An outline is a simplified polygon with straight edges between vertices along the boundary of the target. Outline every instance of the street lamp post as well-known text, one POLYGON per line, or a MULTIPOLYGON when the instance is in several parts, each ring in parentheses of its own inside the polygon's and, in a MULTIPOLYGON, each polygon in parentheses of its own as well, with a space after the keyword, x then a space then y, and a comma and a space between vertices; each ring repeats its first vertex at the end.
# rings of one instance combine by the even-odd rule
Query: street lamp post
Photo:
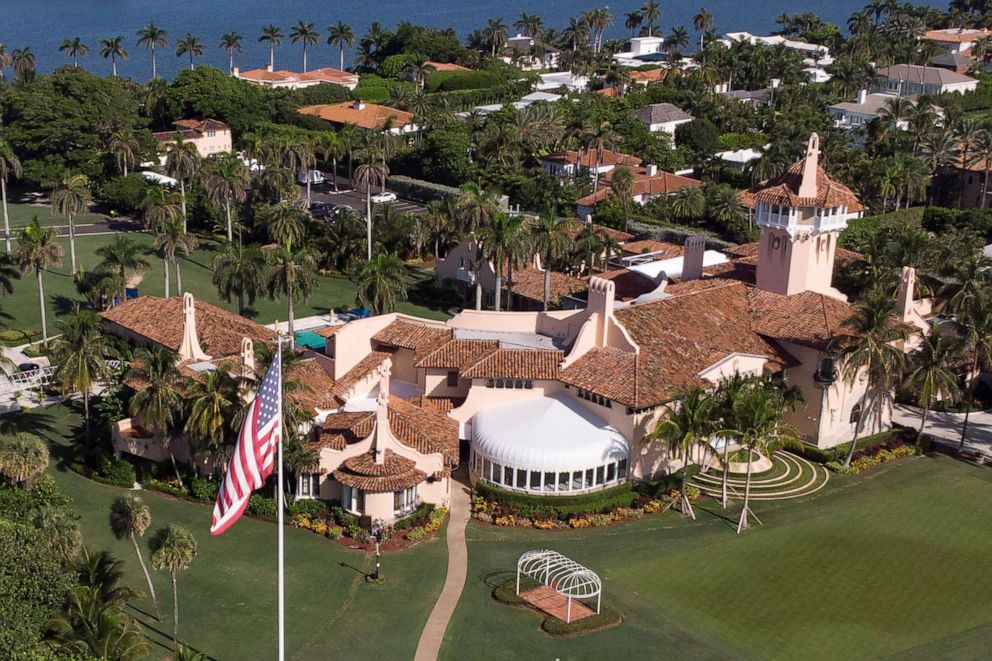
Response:
POLYGON ((383 528, 382 523, 377 520, 372 522, 371 529, 371 533, 375 542, 375 551, 376 561, 374 573, 372 577, 374 581, 380 581, 380 575, 381 564, 380 559, 380 544, 382 540, 383 528))

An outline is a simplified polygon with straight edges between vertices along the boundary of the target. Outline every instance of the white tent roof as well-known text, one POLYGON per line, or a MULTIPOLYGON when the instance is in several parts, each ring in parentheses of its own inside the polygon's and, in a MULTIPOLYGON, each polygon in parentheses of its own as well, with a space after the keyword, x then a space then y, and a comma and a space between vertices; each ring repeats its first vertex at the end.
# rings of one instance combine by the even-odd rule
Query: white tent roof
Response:
POLYGON ((554 471, 567 471, 582 470, 628 458, 628 443, 622 435, 579 403, 564 395, 554 395, 479 411, 473 418, 473 444, 476 450, 500 463, 529 470, 554 471))
MULTIPOLYGON (((660 273, 665 272, 668 277, 676 277, 681 275, 683 268, 683 256, 655 261, 629 266, 630 270, 638 272, 652 279, 657 278, 660 273)), ((705 250, 703 257, 703 266, 708 267, 726 263, 728 259, 725 254, 714 250, 705 250)))
POLYGON ((151 182, 163 186, 175 187, 179 184, 178 180, 152 171, 143 171, 139 173, 142 177, 151 182))

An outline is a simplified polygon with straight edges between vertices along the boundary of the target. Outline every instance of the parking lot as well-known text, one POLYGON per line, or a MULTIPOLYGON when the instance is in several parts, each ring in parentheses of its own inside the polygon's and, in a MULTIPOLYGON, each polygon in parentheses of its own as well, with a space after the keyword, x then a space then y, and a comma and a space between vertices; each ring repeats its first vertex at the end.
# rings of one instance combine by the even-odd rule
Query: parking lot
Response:
MULTIPOLYGON (((311 198, 313 202, 323 202, 333 205, 341 205, 348 206, 364 215, 366 203, 364 191, 353 190, 350 180, 339 175, 338 180, 338 188, 339 192, 335 193, 330 173, 325 173, 327 180, 324 184, 311 185, 311 198)), ((397 212, 415 214, 423 211, 424 205, 399 198, 391 203, 397 212)), ((306 195, 306 185, 300 185, 301 197, 306 195)), ((381 191, 381 187, 376 187, 373 194, 381 191)), ((392 190, 387 186, 386 191, 392 190)))

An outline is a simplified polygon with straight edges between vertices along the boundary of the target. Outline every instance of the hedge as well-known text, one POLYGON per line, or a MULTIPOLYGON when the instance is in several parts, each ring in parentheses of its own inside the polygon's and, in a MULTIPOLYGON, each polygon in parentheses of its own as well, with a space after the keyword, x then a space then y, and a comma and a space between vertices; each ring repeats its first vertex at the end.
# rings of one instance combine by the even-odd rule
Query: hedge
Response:
POLYGON ((924 207, 914 207, 893 212, 856 219, 848 221, 848 227, 841 233, 838 245, 842 248, 861 252, 870 243, 873 236, 879 232, 890 228, 901 229, 917 227, 921 226, 924 213, 924 207))
POLYGON ((563 520, 574 514, 579 514, 599 512, 617 507, 630 507, 639 496, 632 485, 626 484, 596 492, 572 496, 539 496, 509 491, 478 482, 475 486, 475 494, 485 499, 493 498, 496 502, 518 511, 520 515, 531 518, 536 514, 552 514, 563 520))
POLYGON ((721 239, 711 235, 707 230, 700 228, 650 225, 632 220, 629 224, 629 231, 635 235, 648 237, 655 240, 681 244, 689 237, 695 235, 704 235, 706 239, 706 249, 723 250, 737 245, 732 242, 721 239))
POLYGON ((404 176, 398 175, 389 177, 388 182, 389 186, 395 189, 400 196, 407 199, 424 203, 436 200, 445 200, 452 197, 458 198, 461 194, 460 189, 452 187, 404 176))
POLYGON ((5 329, 0 332, 0 345, 5 346, 17 346, 35 342, 41 339, 41 332, 37 330, 5 329))
POLYGON ((438 71, 431 74, 428 78, 426 85, 426 91, 430 93, 463 90, 488 89, 500 85, 501 81, 499 77, 490 72, 484 71, 454 71, 438 71))
POLYGON ((922 215, 922 227, 931 232, 938 234, 957 229, 965 229, 973 231, 983 236, 986 242, 992 241, 992 209, 975 209, 963 210, 939 207, 928 207, 922 215))

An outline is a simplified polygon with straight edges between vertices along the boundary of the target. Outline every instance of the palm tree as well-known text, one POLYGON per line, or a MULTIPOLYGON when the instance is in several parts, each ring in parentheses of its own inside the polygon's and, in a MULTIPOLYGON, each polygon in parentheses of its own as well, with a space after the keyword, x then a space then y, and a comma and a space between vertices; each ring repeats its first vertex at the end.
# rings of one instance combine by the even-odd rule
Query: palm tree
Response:
POLYGON ((5 44, 0 41, 0 84, 5 83, 4 70, 13 64, 12 54, 8 50, 5 44))
POLYGON ((289 35, 292 43, 302 42, 303 52, 303 72, 307 73, 307 56, 308 46, 318 44, 320 39, 320 33, 316 28, 314 22, 305 22, 301 20, 297 25, 292 28, 289 35))
POLYGON ((733 428, 721 432, 735 438, 740 446, 747 454, 747 467, 744 502, 737 530, 738 534, 749 527, 751 516, 760 522, 750 509, 749 504, 753 458, 755 453, 767 453, 769 444, 777 441, 790 440, 798 440, 799 435, 796 430, 782 421, 786 404, 783 394, 776 386, 762 381, 759 385, 743 390, 733 405, 733 428))
POLYGON ((329 46, 339 46, 339 68, 344 71, 344 51, 345 47, 353 47, 355 40, 355 34, 351 26, 340 21, 337 24, 328 28, 329 34, 327 42, 329 46))
POLYGON ((331 159, 334 191, 338 193, 338 183, 337 170, 338 160, 344 156, 346 152, 346 146, 345 141, 340 133, 327 132, 320 135, 315 144, 315 152, 320 154, 324 160, 331 159))
POLYGON ((373 187, 380 184, 384 185, 389 174, 388 167, 376 159, 372 153, 367 153, 362 163, 355 169, 354 178, 355 187, 365 188, 366 199, 367 260, 372 260, 372 216, 371 191, 373 187))
POLYGON ((117 497, 113 502, 110 510, 109 521, 113 535, 119 540, 129 539, 133 546, 135 553, 143 572, 158 619, 161 620, 154 587, 140 548, 137 542, 137 537, 143 536, 151 522, 151 511, 139 496, 129 494, 117 497))
MULTIPOLYGON (((577 51, 579 43, 587 41, 589 33, 589 26, 585 18, 573 18, 569 19, 568 25, 562 29, 562 38, 564 42, 571 44, 573 53, 577 51)), ((642 18, 637 25, 644 21, 642 18)))
POLYGON ((205 168, 205 175, 201 181, 210 203, 221 206, 225 209, 228 242, 233 241, 232 203, 242 204, 247 196, 247 190, 250 184, 250 174, 241 159, 231 154, 220 154, 209 160, 209 168, 205 168))
POLYGON ((272 241, 292 251, 294 244, 299 245, 305 236, 305 225, 306 213, 298 207, 288 202, 283 202, 270 207, 261 215, 272 241))
POLYGON ((524 217, 520 215, 511 216, 506 214, 497 214, 489 224, 479 229, 476 234, 478 240, 481 246, 483 258, 492 263, 495 274, 495 286, 494 305, 496 312, 501 310, 501 302, 502 286, 505 268, 512 268, 514 264, 518 264, 522 261, 523 243, 526 236, 525 232, 524 217))
POLYGON ((415 82, 418 90, 423 91, 426 80, 435 70, 434 65, 429 63, 425 58, 418 58, 415 60, 410 61, 404 69, 404 73, 408 75, 415 82))
POLYGON ((16 78, 20 82, 25 83, 29 82, 33 79, 36 69, 36 62, 34 54, 28 46, 24 48, 16 49, 11 53, 11 59, 16 78))
POLYGON ((172 142, 167 143, 165 148, 166 152, 165 169, 168 175, 178 180, 180 185, 182 226, 184 234, 187 230, 186 179, 193 176, 199 168, 200 158, 196 145, 183 139, 181 134, 177 132, 172 142))
POLYGON ((687 391, 676 397, 677 405, 669 409, 666 417, 659 421, 652 432, 645 437, 645 442, 664 441, 668 446, 669 452, 683 459, 681 482, 681 513, 695 520, 695 515, 687 493, 687 489, 693 452, 705 460, 705 449, 709 447, 710 439, 716 427, 717 400, 700 386, 687 391))
POLYGON ((179 394, 181 376, 176 365, 178 358, 174 352, 166 348, 152 349, 141 348, 136 352, 135 357, 128 365, 127 379, 141 384, 141 388, 137 389, 130 402, 130 412, 133 417, 139 418, 145 427, 154 432, 159 432, 168 446, 170 457, 179 485, 183 483, 176 461, 171 449, 171 434, 175 429, 182 406, 179 394))
POLYGON ((288 245, 282 245, 267 254, 267 271, 265 275, 265 288, 270 298, 277 299, 285 296, 288 301, 288 330, 291 341, 291 347, 294 346, 294 305, 296 301, 306 302, 311 296, 316 283, 315 279, 316 261, 310 252, 304 249, 291 251, 288 245))
POLYGON ((356 304, 376 314, 382 314, 394 311, 397 301, 406 299, 406 281, 407 277, 405 265, 402 259, 395 255, 377 252, 372 259, 361 263, 354 276, 357 289, 356 294, 356 304))
POLYGON ((70 259, 71 270, 74 275, 77 271, 75 241, 75 217, 86 210, 91 198, 88 178, 85 174, 67 172, 55 185, 50 196, 52 211, 62 215, 66 218, 69 230, 70 259))
POLYGON ((234 68, 234 52, 242 53, 242 37, 236 32, 230 32, 223 35, 220 42, 219 47, 223 48, 229 59, 229 74, 233 74, 234 68))
POLYGON ((917 441, 918 446, 924 434, 928 415, 931 407, 936 400, 952 403, 961 395, 956 376, 952 368, 961 358, 961 345, 954 336, 943 335, 938 324, 910 357, 911 369, 905 380, 906 387, 917 394, 918 404, 923 410, 917 441))
POLYGON ((165 297, 169 298, 169 262, 175 266, 176 285, 177 294, 181 296, 183 292, 180 265, 178 261, 178 253, 188 256, 199 243, 195 236, 186 233, 182 223, 177 219, 160 223, 155 230, 154 248, 161 250, 164 263, 164 289, 165 297))
POLYGON ((580 228, 580 223, 576 219, 557 217, 551 214, 542 214, 532 226, 533 246, 535 252, 540 256, 544 273, 542 310, 547 311, 549 305, 551 272, 553 262, 562 258, 569 254, 574 244, 574 236, 580 228))
POLYGON ((154 186, 148 189, 141 204, 141 208, 143 212, 146 229, 153 231, 162 223, 174 220, 181 220, 181 213, 178 194, 163 187, 154 186))
POLYGON ((496 195, 490 191, 486 191, 475 183, 464 184, 460 189, 461 193, 456 204, 456 212, 462 232, 472 237, 476 244, 476 265, 475 269, 476 309, 481 311, 482 303, 482 296, 481 273, 483 256, 481 243, 476 238, 477 232, 492 222, 500 210, 496 195))
POLYGON ((669 201, 671 210, 674 215, 681 220, 699 220, 704 216, 706 209, 706 199, 703 187, 696 186, 694 187, 685 187, 678 190, 669 197, 669 201))
POLYGON ((598 191, 599 177, 599 171, 605 152, 616 148, 620 141, 620 136, 613 128, 612 124, 608 120, 585 125, 581 131, 589 153, 596 151, 595 166, 593 173, 593 192, 598 191))
POLYGON ((79 56, 84 56, 88 54, 90 49, 78 36, 71 39, 65 39, 62 43, 59 49, 67 58, 72 58, 73 66, 78 68, 78 60, 79 56))
POLYGON ((274 70, 274 48, 280 44, 283 37, 281 29, 274 25, 270 24, 262 28, 258 41, 267 43, 270 53, 270 61, 269 68, 274 70))
POLYGON ((206 373, 199 374, 193 381, 186 396, 189 406, 188 416, 184 428, 188 438, 197 442, 195 449, 200 456, 208 456, 215 466, 224 453, 231 440, 234 427, 234 421, 241 407, 238 379, 233 375, 229 366, 224 365, 225 369, 219 369, 206 373))
POLYGON ((79 576, 79 585, 92 589, 100 602, 108 605, 122 607, 134 599, 137 595, 134 590, 121 585, 124 576, 123 563, 107 551, 94 551, 82 545, 74 564, 79 576))
MULTIPOLYGON (((103 260, 97 265, 97 270, 112 273, 117 276, 123 287, 128 278, 149 268, 150 264, 144 257, 144 249, 126 235, 117 234, 106 244, 97 249, 94 253, 103 260)), ((121 303, 125 300, 125 293, 123 289, 119 292, 121 303)))
POLYGON ((169 571, 172 584, 173 600, 173 650, 178 649, 178 636, 179 614, 177 586, 177 572, 188 568, 197 552, 197 543, 195 538, 189 530, 183 526, 176 524, 171 524, 166 528, 160 529, 150 541, 150 546, 152 550, 152 565, 154 569, 169 571))
POLYGON ((47 468, 49 463, 49 454, 48 447, 42 439, 32 434, 22 432, 12 435, 0 436, 0 472, 6 479, 15 484, 23 484, 30 487, 30 482, 47 468))
POLYGON ((114 157, 118 166, 121 170, 123 176, 128 176, 129 168, 134 166, 141 147, 140 143, 131 132, 122 130, 112 132, 108 140, 108 150, 114 157))
POLYGON ((613 175, 611 181, 611 195, 620 205, 624 214, 624 228, 625 232, 629 227, 630 219, 630 206, 633 202, 633 189, 635 181, 635 176, 632 170, 625 166, 620 166, 614 169, 613 175))
POLYGON ((189 66, 190 70, 194 70, 194 56, 199 57, 203 56, 205 48, 203 43, 200 38, 189 33, 187 33, 186 37, 177 41, 176 57, 181 57, 186 54, 189 59, 189 66))
POLYGON ((653 36, 653 32, 654 24, 660 20, 661 14, 659 3, 654 1, 644 2, 641 8, 641 13, 648 30, 648 36, 653 36))
POLYGON ((895 302, 884 292, 873 291, 854 306, 853 315, 843 322, 845 332, 834 337, 830 343, 829 350, 842 356, 841 374, 848 387, 854 388, 863 378, 866 383, 864 396, 850 449, 843 466, 849 466, 855 450, 857 440, 868 420, 874 420, 874 425, 880 425, 891 408, 896 380, 903 372, 905 356, 901 345, 910 337, 907 328, 900 323, 895 311, 895 302))
POLYGON ((640 11, 633 11, 625 14, 625 26, 631 33, 631 37, 635 37, 637 32, 643 24, 644 19, 640 11))
POLYGON ((744 391, 756 386, 757 381, 754 377, 735 372, 721 380, 716 391, 716 395, 719 401, 719 412, 720 424, 724 429, 720 431, 719 436, 722 443, 722 476, 721 503, 725 510, 729 504, 728 490, 729 472, 729 449, 731 442, 734 438, 728 430, 732 429, 735 425, 734 410, 735 403, 741 398, 744 391))
POLYGON ((247 297, 248 305, 253 305, 256 298, 262 289, 262 279, 265 263, 264 257, 259 249, 254 246, 244 246, 231 243, 223 247, 213 260, 213 281, 222 299, 229 303, 236 295, 238 302, 238 314, 243 315, 245 311, 245 301, 247 297))
POLYGON ((700 52, 704 51, 704 39, 707 33, 712 30, 714 17, 705 8, 701 8, 697 14, 693 18, 693 26, 700 34, 700 52))
POLYGON ((90 431, 89 400, 96 382, 109 380, 112 372, 107 363, 107 357, 113 354, 105 335, 101 332, 101 318, 93 312, 81 310, 77 304, 72 314, 58 322, 63 333, 53 344, 53 355, 58 366, 57 373, 63 396, 80 391, 83 397, 86 438, 89 443, 90 431))
POLYGON ((18 232, 18 244, 13 256, 23 272, 34 271, 38 280, 39 298, 43 338, 45 346, 48 342, 46 309, 43 280, 43 272, 53 266, 60 266, 63 251, 57 242, 57 233, 53 227, 42 227, 35 215, 30 223, 18 232))
POLYGON ((48 644, 62 657, 112 659, 116 661, 135 661, 147 657, 151 652, 151 645, 133 619, 126 614, 120 604, 106 602, 102 598, 98 588, 79 584, 69 592, 67 608, 63 612, 50 618, 47 624, 48 644))
POLYGON ((123 36, 116 36, 109 38, 102 38, 98 41, 101 46, 99 53, 101 57, 110 58, 112 62, 112 76, 117 78, 117 70, 116 65, 118 60, 125 61, 130 57, 123 45, 123 36))
POLYGON ((0 133, 0 202, 2 200, 4 229, 4 235, 7 253, 11 253, 11 239, 7 198, 7 189, 6 185, 8 177, 20 178, 22 174, 21 163, 16 154, 11 143, 5 139, 2 133, 0 133))
POLYGON ((157 61, 156 48, 159 46, 168 47, 167 31, 156 26, 151 21, 136 32, 138 38, 136 45, 145 47, 151 51, 152 65, 152 79, 157 78, 157 61))
POLYGON ((497 53, 503 46, 506 40, 507 34, 507 27, 502 18, 492 18, 487 21, 487 26, 484 31, 491 48, 491 57, 495 58, 497 53))

